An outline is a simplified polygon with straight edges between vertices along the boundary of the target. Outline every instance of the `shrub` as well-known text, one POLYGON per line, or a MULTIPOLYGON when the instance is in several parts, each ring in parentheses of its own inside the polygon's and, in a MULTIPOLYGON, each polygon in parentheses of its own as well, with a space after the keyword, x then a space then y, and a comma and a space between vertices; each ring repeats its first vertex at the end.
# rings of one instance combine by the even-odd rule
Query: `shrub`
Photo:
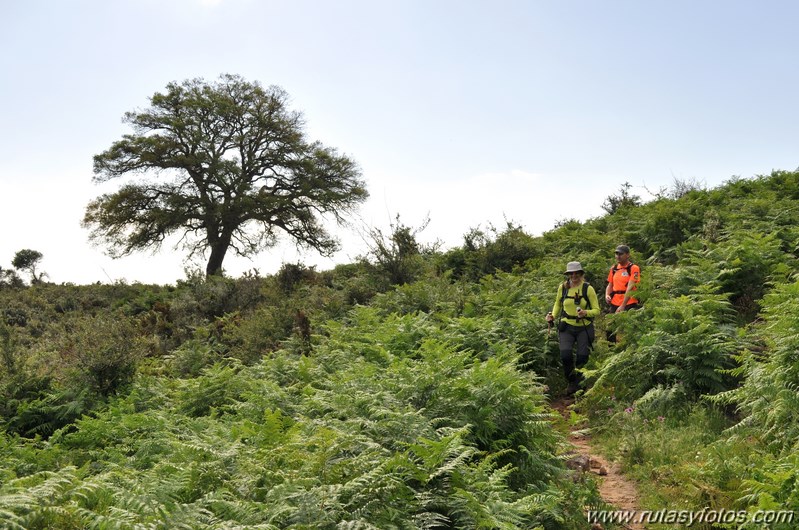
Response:
POLYGON ((206 277, 201 271, 187 271, 187 279, 177 282, 177 291, 172 304, 172 308, 178 319, 190 322, 192 317, 196 320, 196 315, 207 321, 235 311, 250 311, 265 300, 262 291, 265 281, 256 273, 247 273, 238 279, 234 279, 220 276, 212 276, 206 277))
POLYGON ((370 257, 374 259, 376 271, 392 285, 402 285, 412 282, 421 276, 426 266, 425 256, 433 253, 436 245, 423 245, 418 242, 417 237, 428 225, 430 219, 425 219, 420 227, 416 228, 403 224, 398 214, 394 221, 390 223, 390 229, 388 234, 384 234, 380 229, 374 228, 369 231, 367 241, 370 257))
POLYGON ((66 322, 64 326, 64 335, 59 339, 58 352, 64 371, 69 376, 65 382, 67 387, 85 388, 104 397, 115 393, 131 381, 136 370, 137 364, 147 353, 146 340, 138 335, 135 324, 130 320, 120 315, 116 317, 102 315, 95 317, 79 317, 66 322))
POLYGON ((460 248, 450 250, 438 259, 438 270, 447 273, 454 279, 462 279, 473 281, 479 280, 482 276, 499 272, 509 272, 524 265, 529 261, 544 257, 544 251, 539 240, 525 233, 520 225, 508 222, 502 232, 493 226, 489 226, 487 232, 474 227, 464 237, 464 245, 460 248))

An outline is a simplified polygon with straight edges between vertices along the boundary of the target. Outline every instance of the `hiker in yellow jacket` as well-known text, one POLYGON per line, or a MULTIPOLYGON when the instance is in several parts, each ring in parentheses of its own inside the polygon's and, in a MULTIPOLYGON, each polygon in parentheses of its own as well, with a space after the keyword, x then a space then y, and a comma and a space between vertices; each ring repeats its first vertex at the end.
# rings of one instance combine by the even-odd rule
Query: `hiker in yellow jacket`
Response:
POLYGON ((581 368, 587 363, 595 336, 594 319, 601 313, 596 291, 584 279, 584 270, 579 262, 568 262, 565 273, 567 277, 566 281, 560 284, 552 311, 546 315, 547 322, 552 323, 556 318, 561 317, 558 327, 559 348, 565 377, 568 382, 566 393, 571 396, 579 389, 583 376, 576 368, 581 368), (573 350, 576 343, 576 364, 573 350))

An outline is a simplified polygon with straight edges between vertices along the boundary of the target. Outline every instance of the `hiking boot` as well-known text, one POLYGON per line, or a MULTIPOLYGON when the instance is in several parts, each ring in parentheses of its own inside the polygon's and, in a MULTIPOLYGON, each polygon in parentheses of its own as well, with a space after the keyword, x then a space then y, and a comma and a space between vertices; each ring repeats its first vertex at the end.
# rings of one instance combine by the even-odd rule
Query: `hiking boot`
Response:
POLYGON ((568 396, 573 396, 580 388, 579 383, 576 381, 570 381, 566 389, 565 394, 568 396))

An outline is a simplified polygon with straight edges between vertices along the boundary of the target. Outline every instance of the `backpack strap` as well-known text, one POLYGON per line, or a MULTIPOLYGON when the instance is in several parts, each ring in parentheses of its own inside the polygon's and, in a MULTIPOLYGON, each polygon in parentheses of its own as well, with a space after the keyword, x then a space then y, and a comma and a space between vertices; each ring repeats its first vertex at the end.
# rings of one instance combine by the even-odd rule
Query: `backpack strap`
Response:
POLYGON ((567 298, 573 298, 575 301, 575 305, 579 306, 581 299, 586 299, 587 309, 592 309, 590 299, 588 296, 588 292, 589 284, 583 280, 581 294, 573 296, 568 296, 569 287, 567 279, 562 285, 562 295, 561 302, 562 314, 571 319, 578 320, 585 320, 589 321, 593 320, 593 317, 581 317, 569 315, 565 313, 565 308, 564 303, 567 298))
POLYGON ((562 306, 568 296, 569 284, 568 280, 567 279, 562 285, 561 283, 561 293, 562 291, 561 304, 562 306))
MULTIPOLYGON (((631 269, 634 263, 630 261, 627 266, 623 267, 619 267, 618 264, 613 266, 612 272, 614 277, 618 270, 625 269, 627 272, 628 276, 631 276, 631 269)), ((618 291, 614 289, 611 293, 611 296, 618 294, 626 294, 627 290, 618 291)))
POLYGON ((630 261, 627 266, 623 267, 619 267, 618 264, 613 266, 613 272, 615 275, 615 272, 623 268, 624 269, 629 273, 627 274, 631 274, 631 269, 634 264, 634 263, 630 261))
POLYGON ((587 308, 588 309, 592 309, 590 299, 588 296, 588 291, 589 285, 588 283, 584 281, 583 283, 582 290, 582 298, 586 300, 587 308))

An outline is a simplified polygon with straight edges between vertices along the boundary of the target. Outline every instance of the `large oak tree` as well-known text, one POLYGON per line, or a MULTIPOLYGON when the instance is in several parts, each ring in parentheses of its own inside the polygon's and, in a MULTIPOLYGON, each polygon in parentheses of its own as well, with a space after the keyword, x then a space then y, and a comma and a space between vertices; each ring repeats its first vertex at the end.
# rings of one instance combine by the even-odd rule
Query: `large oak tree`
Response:
POLYGON ((282 231, 302 246, 328 255, 337 249, 337 242, 322 226, 326 215, 341 223, 368 195, 355 161, 305 137, 302 114, 287 108, 288 95, 279 87, 266 88, 233 75, 223 75, 214 83, 198 79, 168 84, 165 92, 152 95, 149 108, 126 113, 123 119, 134 129, 94 159, 94 181, 99 183, 127 175, 142 174, 146 180, 125 183, 117 192, 102 195, 87 205, 83 225, 91 230, 92 240, 108 245, 109 254, 115 257, 146 249, 157 250, 169 235, 180 234, 179 244, 189 251, 189 256, 209 252, 206 274, 221 274, 223 261, 229 249, 245 257, 275 245, 282 231))

